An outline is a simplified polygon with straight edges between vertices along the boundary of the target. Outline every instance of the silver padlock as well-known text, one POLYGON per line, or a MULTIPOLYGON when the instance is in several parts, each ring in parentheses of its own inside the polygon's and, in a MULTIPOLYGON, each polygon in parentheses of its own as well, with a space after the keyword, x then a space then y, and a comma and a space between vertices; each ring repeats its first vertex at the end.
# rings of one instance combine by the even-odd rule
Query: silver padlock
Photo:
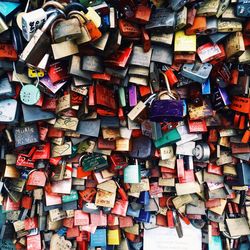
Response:
POLYGON ((199 142, 199 144, 198 142, 193 150, 193 154, 195 158, 199 161, 208 161, 210 157, 210 148, 208 144, 203 142, 199 142))
POLYGON ((181 73, 184 77, 188 78, 196 82, 203 83, 206 81, 209 76, 212 69, 212 65, 210 63, 206 63, 202 64, 202 63, 197 62, 193 64, 184 64, 182 68, 181 73))

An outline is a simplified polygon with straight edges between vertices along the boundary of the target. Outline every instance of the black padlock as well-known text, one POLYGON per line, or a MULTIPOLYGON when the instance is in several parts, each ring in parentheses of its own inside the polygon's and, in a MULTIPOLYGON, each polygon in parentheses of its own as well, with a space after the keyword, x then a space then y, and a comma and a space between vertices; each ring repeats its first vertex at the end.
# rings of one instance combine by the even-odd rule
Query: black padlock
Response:
POLYGON ((150 157, 152 152, 152 142, 150 138, 146 136, 140 136, 142 137, 134 138, 132 141, 132 149, 129 153, 129 156, 136 159, 146 159, 150 157))

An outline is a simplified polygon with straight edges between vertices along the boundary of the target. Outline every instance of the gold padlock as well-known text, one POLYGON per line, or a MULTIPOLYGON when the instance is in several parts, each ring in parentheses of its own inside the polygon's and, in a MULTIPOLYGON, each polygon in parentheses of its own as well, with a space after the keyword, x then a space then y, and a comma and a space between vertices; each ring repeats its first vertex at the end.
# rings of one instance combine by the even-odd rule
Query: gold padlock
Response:
POLYGON ((185 35, 185 33, 183 30, 175 33, 174 47, 174 51, 176 52, 183 53, 181 52, 191 53, 195 53, 196 51, 196 35, 185 35))

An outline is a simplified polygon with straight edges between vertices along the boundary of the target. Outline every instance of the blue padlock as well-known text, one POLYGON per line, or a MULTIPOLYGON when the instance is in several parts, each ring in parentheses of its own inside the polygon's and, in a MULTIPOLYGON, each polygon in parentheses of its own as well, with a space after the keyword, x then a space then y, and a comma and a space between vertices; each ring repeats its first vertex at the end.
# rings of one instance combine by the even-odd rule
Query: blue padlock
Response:
POLYGON ((142 193, 141 191, 139 198, 137 199, 137 203, 141 204, 148 205, 150 201, 150 196, 148 191, 143 191, 142 193))
POLYGON ((140 212, 139 217, 135 217, 135 220, 138 222, 149 223, 150 219, 150 212, 147 212, 143 209, 141 209, 140 212))
POLYGON ((90 246, 93 247, 106 247, 107 243, 106 236, 106 229, 98 229, 94 232, 96 233, 91 233, 90 242, 90 246))
POLYGON ((140 209, 136 210, 132 209, 133 208, 129 205, 127 210, 127 214, 126 212, 127 216, 135 217, 139 217, 140 213, 140 209))

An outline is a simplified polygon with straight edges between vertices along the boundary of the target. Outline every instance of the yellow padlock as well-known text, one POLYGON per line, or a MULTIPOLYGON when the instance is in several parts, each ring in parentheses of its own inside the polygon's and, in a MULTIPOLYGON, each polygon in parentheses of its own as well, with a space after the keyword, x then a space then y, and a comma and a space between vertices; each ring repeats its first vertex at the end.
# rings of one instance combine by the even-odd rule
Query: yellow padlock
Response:
POLYGON ((44 77, 45 74, 43 70, 31 69, 33 68, 28 68, 28 77, 31 78, 35 78, 39 77, 40 78, 44 77))
POLYGON ((108 230, 108 245, 120 245, 120 230, 118 229, 114 229, 116 230, 108 230))

